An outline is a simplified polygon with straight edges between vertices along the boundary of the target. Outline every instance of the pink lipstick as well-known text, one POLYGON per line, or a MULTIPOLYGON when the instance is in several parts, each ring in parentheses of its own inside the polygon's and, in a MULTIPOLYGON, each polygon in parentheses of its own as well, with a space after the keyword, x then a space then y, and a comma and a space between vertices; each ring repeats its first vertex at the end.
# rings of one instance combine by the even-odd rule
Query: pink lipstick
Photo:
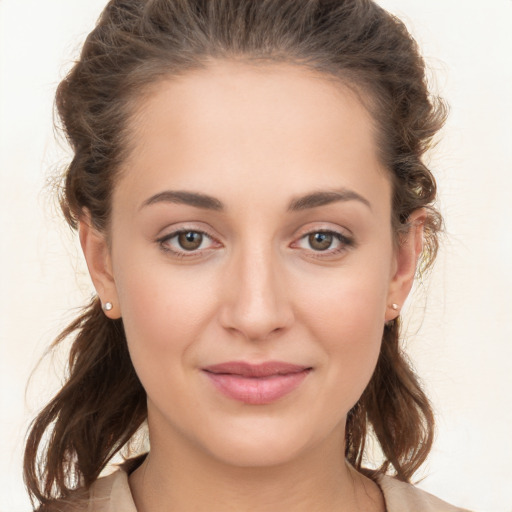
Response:
POLYGON ((288 394, 298 387, 313 368, 277 361, 271 361, 258 364, 252 364, 240 361, 233 361, 209 366, 202 369, 205 374, 219 391, 229 398, 251 405, 262 405, 274 402, 288 394))

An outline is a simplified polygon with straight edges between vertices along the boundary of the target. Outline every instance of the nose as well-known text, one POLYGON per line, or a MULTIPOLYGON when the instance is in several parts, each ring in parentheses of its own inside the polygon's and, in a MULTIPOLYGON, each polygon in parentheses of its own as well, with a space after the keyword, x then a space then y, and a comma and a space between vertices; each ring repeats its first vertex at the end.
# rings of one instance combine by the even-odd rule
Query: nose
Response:
POLYGON ((252 341, 259 341, 267 339, 273 334, 286 330, 294 320, 293 309, 285 282, 279 259, 273 255, 271 250, 261 250, 255 251, 248 248, 243 255, 237 255, 224 276, 223 291, 224 298, 220 311, 220 320, 223 327, 230 331, 235 332, 252 341))

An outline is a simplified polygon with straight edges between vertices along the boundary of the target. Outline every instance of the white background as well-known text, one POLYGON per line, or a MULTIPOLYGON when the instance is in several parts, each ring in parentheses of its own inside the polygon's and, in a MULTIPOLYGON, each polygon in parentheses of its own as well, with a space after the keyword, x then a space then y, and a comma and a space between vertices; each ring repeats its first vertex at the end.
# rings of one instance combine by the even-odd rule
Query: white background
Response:
MULTIPOLYGON (((440 205, 446 217, 447 233, 434 275, 418 289, 410 309, 411 319, 407 347, 434 403, 439 426, 436 446, 420 477, 425 477, 420 486, 450 502, 478 511, 512 512, 512 500, 512 228, 512 0, 384 0, 381 4, 404 19, 419 41, 435 77, 434 84, 451 105, 451 116, 431 161, 441 188, 440 205)), ((25 432, 30 419, 58 386, 62 356, 42 364, 26 394, 25 387, 30 373, 50 342, 91 292, 74 239, 57 216, 47 186, 47 176, 67 161, 63 146, 56 143, 52 127, 53 90, 64 75, 106 0, 0 0, 0 455, 0 512, 25 512, 30 510, 21 479, 21 455, 25 432)))

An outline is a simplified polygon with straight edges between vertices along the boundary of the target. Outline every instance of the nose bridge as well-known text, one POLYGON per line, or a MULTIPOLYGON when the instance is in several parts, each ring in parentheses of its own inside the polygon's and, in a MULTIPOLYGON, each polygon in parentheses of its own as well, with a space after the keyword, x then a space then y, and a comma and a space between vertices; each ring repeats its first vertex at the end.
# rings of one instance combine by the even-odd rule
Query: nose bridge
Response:
POLYGON ((231 293, 227 293, 229 298, 224 305, 223 322, 225 327, 239 332, 249 339, 254 340, 265 339, 272 333, 283 329, 289 325, 292 319, 292 309, 284 283, 284 276, 281 259, 274 249, 268 244, 262 244, 254 245, 250 243, 241 248, 233 260, 227 286, 231 287, 231 293))

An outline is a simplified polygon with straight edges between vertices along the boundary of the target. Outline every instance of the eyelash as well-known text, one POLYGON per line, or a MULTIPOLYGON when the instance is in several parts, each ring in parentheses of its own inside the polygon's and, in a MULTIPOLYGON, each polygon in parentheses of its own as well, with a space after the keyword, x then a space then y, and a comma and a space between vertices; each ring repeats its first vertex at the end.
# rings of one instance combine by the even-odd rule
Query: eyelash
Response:
POLYGON ((156 241, 159 245, 161 250, 174 256, 180 258, 190 258, 197 257, 204 253, 204 251, 208 251, 211 247, 204 249, 197 249, 188 251, 185 249, 180 250, 178 249, 172 248, 167 244, 172 240, 182 235, 191 233, 201 235, 205 239, 209 240, 211 244, 220 246, 223 245, 212 236, 203 230, 195 229, 188 229, 180 229, 157 239, 156 241))
MULTIPOLYGON (((209 251, 212 247, 204 249, 195 249, 188 251, 186 249, 178 250, 167 245, 172 240, 182 235, 191 233, 202 236, 204 241, 205 237, 213 245, 223 246, 222 244, 207 232, 197 229, 185 229, 174 231, 156 240, 163 252, 170 253, 175 257, 182 258, 191 258, 201 256, 205 251, 209 251)), ((310 248, 311 256, 315 258, 327 258, 337 255, 356 245, 354 239, 336 231, 325 229, 317 229, 309 231, 302 235, 289 246, 292 248, 296 248, 300 249, 299 243, 305 240, 312 235, 325 234, 333 237, 333 241, 335 240, 339 242, 339 247, 333 249, 317 250, 310 248)))
POLYGON ((307 241, 308 237, 319 234, 325 234, 333 237, 333 241, 339 241, 339 246, 334 249, 328 248, 324 250, 317 250, 310 248, 311 252, 309 256, 316 258, 327 258, 336 256, 355 246, 355 242, 353 238, 336 231, 327 229, 316 229, 307 232, 300 237, 297 242, 293 242, 291 247, 294 248, 302 241, 307 241))

